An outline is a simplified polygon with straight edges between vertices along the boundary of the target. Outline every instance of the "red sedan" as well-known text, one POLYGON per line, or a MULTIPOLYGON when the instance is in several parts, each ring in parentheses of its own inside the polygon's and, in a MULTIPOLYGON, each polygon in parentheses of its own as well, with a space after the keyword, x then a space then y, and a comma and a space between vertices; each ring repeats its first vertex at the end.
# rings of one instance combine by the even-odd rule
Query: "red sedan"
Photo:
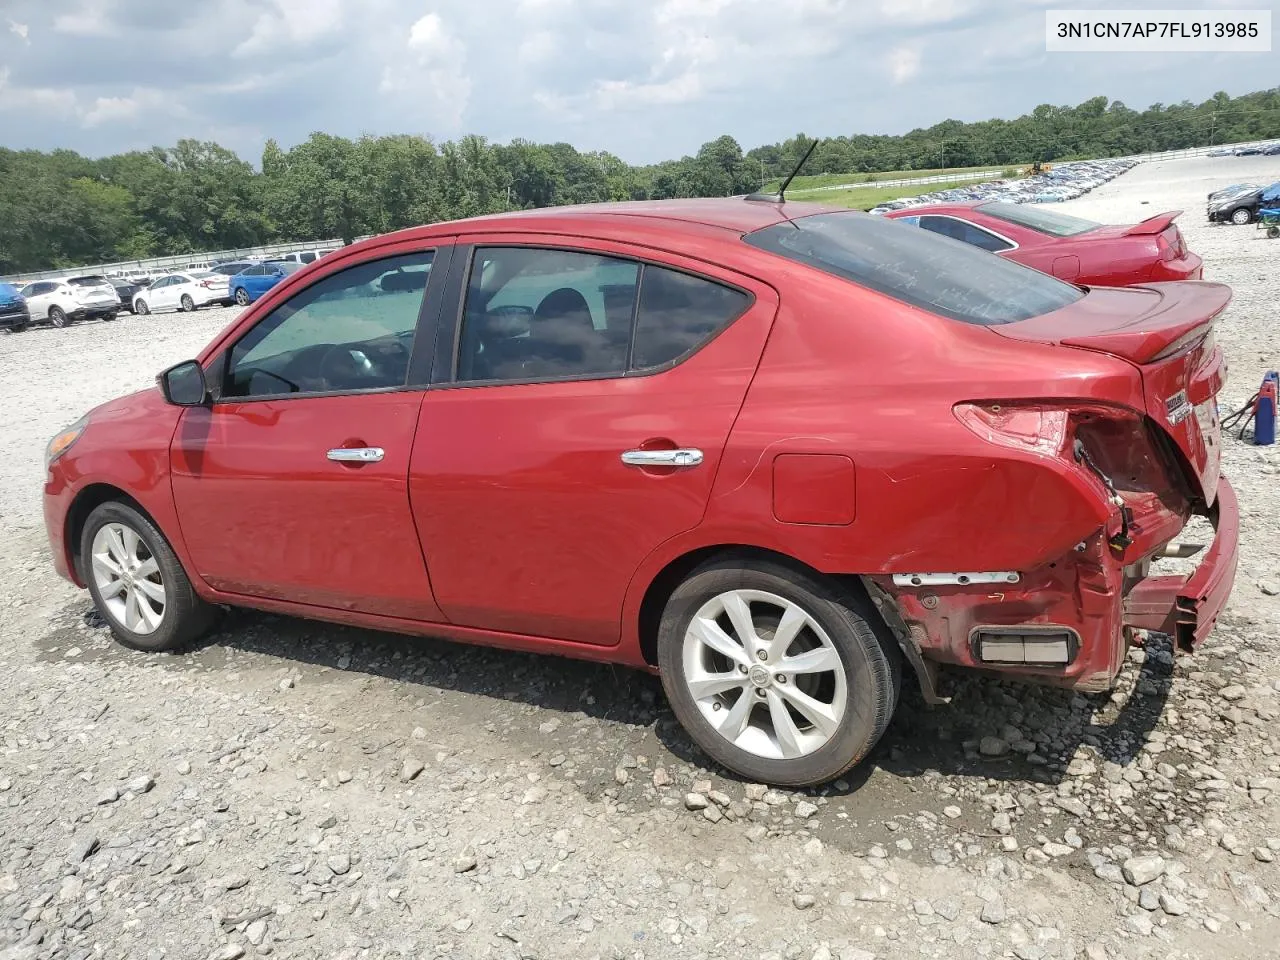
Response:
POLYGON ((1133 226, 1111 226, 1035 206, 992 201, 988 202, 937 204, 890 212, 885 215, 987 250, 1074 283, 1093 286, 1127 286, 1158 281, 1197 280, 1202 278, 1202 258, 1189 251, 1175 220, 1182 211, 1161 213, 1133 226))
POLYGON ((1092 691, 1112 685, 1135 627, 1169 631, 1188 649, 1208 633, 1231 588, 1236 564, 1237 500, 1219 470, 1218 392, 1225 367, 1211 327, 1231 295, 1225 286, 1196 282, 1086 291, 1026 267, 882 218, 808 205, 720 199, 550 209, 421 227, 353 244, 309 266, 272 289, 193 359, 164 371, 154 388, 103 405, 50 441, 44 511, 57 570, 85 588, 121 642, 150 651, 181 646, 211 627, 217 605, 235 605, 369 627, 615 662, 660 672, 674 712, 709 756, 751 780, 796 785, 833 779, 866 756, 897 707, 903 663, 932 701, 940 662, 1092 691), (1148 569, 1194 513, 1211 517, 1218 534, 1191 577, 1148 576, 1148 569))

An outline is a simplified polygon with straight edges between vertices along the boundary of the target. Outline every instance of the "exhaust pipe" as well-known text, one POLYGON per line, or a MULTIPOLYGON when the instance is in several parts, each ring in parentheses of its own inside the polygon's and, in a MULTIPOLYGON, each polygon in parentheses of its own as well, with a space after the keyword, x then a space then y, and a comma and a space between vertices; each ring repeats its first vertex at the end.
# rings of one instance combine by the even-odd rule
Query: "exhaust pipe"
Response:
POLYGON ((1205 545, 1192 543, 1174 544, 1172 543, 1165 546, 1159 554, 1160 557, 1169 558, 1187 559, 1194 556, 1198 553, 1203 550, 1205 545))

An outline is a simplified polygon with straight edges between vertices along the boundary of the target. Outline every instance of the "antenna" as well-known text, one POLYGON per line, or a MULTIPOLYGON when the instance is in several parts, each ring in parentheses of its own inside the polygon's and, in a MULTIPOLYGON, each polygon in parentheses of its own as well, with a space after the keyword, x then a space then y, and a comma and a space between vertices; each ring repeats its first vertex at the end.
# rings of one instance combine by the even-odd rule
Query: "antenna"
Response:
POLYGON ((785 192, 787 188, 816 148, 820 140, 815 138, 791 173, 787 176, 780 186, 778 192, 773 195, 756 192, 748 195, 744 198, 749 201, 779 203, 785 203, 785 192))

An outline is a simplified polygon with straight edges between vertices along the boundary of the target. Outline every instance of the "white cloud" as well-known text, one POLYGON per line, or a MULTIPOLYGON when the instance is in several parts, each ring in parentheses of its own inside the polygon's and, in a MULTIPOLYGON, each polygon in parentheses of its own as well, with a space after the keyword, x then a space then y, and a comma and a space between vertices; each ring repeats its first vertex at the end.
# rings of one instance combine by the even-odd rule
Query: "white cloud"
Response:
POLYGON ((47 87, 19 87, 10 82, 11 70, 7 67, 0 67, 0 112, 11 111, 46 115, 52 117, 64 117, 74 115, 77 105, 77 98, 72 90, 47 87))
POLYGON ((891 78, 895 84, 901 84, 915 77, 920 71, 921 60, 920 49, 916 46, 900 46, 889 53, 887 61, 891 78))
POLYGON ((420 17, 410 28, 403 55, 393 54, 382 73, 380 89, 384 92, 395 94, 414 104, 426 103, 429 107, 423 114, 423 119, 434 121, 451 130, 458 128, 467 109, 472 87, 466 64, 467 47, 448 27, 438 13, 433 12, 420 17))
POLYGON ((340 36, 346 26, 348 6, 357 17, 361 12, 356 5, 340 0, 268 0, 267 7, 253 19, 249 36, 233 48, 232 56, 240 58, 275 52, 281 49, 307 47, 319 41, 340 36))
POLYGON ((77 10, 55 16, 52 26, 56 32, 75 36, 96 37, 108 37, 116 34, 116 29, 110 18, 109 0, 84 0, 77 10))
POLYGON ((953 20, 970 11, 972 4, 967 0, 881 0, 879 14, 888 20, 914 24, 942 24, 953 20))
POLYGON ((30 45, 29 34, 29 28, 27 24, 15 22, 12 18, 7 20, 10 32, 16 34, 25 44, 30 45))

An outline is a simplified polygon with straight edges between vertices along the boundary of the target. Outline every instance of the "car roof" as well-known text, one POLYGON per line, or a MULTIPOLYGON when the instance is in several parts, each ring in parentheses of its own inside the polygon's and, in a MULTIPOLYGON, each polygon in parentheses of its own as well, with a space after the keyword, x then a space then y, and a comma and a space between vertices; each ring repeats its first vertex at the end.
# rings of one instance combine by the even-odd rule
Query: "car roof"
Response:
POLYGON ((788 220, 825 212, 853 212, 843 208, 812 203, 752 201, 740 197, 613 202, 547 207, 485 215, 460 220, 439 222, 370 238, 341 249, 361 248, 397 241, 431 237, 510 231, 589 235, 595 232, 605 236, 622 235, 637 227, 657 228, 669 234, 705 234, 709 231, 723 234, 724 238, 741 235, 788 220))

